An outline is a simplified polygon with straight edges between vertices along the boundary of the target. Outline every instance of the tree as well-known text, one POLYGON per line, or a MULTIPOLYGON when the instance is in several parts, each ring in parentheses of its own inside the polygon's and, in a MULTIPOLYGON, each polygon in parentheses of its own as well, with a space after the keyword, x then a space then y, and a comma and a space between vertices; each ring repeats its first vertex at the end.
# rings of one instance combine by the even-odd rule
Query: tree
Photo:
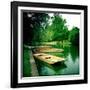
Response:
POLYGON ((52 27, 54 28, 52 29, 54 33, 53 41, 54 40, 58 41, 61 40, 62 41, 68 38, 68 28, 66 24, 66 19, 63 19, 62 16, 60 16, 57 12, 52 19, 53 19, 52 22, 51 28, 52 27))
POLYGON ((45 13, 36 13, 24 12, 23 15, 23 39, 25 44, 32 44, 32 42, 36 41, 40 41, 41 34, 43 31, 43 29, 44 31, 48 24, 49 15, 45 13))
POLYGON ((74 45, 79 46, 79 28, 77 27, 73 27, 70 32, 69 37, 70 42, 74 45))
POLYGON ((47 28, 41 33, 43 34, 39 36, 41 37, 40 40, 43 41, 62 41, 68 39, 68 35, 69 31, 68 33, 68 28, 66 24, 66 20, 61 17, 63 16, 61 16, 57 13, 56 12, 53 16, 53 17, 48 18, 51 19, 52 23, 50 25, 48 22, 47 28))

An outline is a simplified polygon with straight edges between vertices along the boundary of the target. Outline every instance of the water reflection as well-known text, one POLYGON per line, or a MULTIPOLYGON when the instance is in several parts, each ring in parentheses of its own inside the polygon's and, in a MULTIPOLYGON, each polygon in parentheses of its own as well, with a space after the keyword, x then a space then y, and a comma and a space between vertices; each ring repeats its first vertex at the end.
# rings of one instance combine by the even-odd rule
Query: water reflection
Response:
POLYGON ((75 62, 78 57, 79 59, 79 49, 77 47, 73 46, 70 48, 71 59, 72 57, 73 62, 75 62))
POLYGON ((55 65, 51 65, 43 62, 39 60, 36 60, 35 58, 37 65, 38 71, 40 76, 44 76, 55 75, 69 75, 74 74, 72 75, 77 74, 79 74, 79 51, 77 47, 72 46, 67 48, 66 47, 62 49, 64 49, 64 52, 62 53, 55 52, 57 53, 53 52, 55 53, 47 53, 49 54, 61 57, 64 57, 66 60, 64 62, 53 64, 55 65))

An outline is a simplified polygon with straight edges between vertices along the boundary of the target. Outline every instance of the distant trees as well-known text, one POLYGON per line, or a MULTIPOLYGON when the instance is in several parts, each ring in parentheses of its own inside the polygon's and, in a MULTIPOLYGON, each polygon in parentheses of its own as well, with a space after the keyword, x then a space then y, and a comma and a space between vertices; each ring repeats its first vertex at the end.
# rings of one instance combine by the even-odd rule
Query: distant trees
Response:
POLYGON ((58 14, 60 13, 54 13, 52 17, 48 16, 50 15, 46 13, 34 13, 24 12, 23 15, 23 39, 25 44, 31 44, 35 42, 42 42, 57 41, 61 41, 66 40, 70 41, 73 45, 78 45, 79 43, 79 29, 78 27, 74 27, 70 30, 68 30, 68 26, 65 24, 67 23, 66 19, 62 19, 64 18, 60 15, 58 14), (50 21, 51 19, 51 23, 50 21))

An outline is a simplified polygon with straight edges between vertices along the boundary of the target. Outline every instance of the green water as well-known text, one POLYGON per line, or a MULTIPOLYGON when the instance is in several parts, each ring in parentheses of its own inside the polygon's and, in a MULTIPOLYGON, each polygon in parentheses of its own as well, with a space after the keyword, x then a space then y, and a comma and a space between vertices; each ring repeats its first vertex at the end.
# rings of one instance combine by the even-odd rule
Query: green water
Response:
POLYGON ((40 76, 45 76, 60 75, 72 75, 79 74, 79 52, 77 47, 71 46, 72 47, 63 48, 64 50, 65 51, 61 53, 55 52, 51 53, 47 53, 49 54, 61 57, 64 57, 65 59, 65 61, 61 63, 62 62, 57 63, 53 65, 50 65, 40 61, 41 60, 37 60, 35 59, 37 65, 38 71, 40 76))
POLYGON ((23 51, 24 52, 23 55, 23 66, 22 64, 23 68, 23 75, 22 73, 23 77, 28 77, 32 76, 31 73, 31 68, 30 59, 31 55, 30 54, 30 50, 26 48, 24 48, 23 51))

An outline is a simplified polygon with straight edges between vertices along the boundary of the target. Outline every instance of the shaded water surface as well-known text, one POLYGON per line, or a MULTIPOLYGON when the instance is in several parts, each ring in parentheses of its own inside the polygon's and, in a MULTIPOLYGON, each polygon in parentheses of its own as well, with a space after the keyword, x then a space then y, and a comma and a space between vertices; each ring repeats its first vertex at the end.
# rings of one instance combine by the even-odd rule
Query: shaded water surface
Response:
POLYGON ((76 47, 70 46, 72 47, 64 48, 63 47, 64 51, 65 52, 59 53, 61 52, 50 52, 47 54, 56 55, 54 56, 64 57, 65 59, 65 61, 64 62, 60 62, 53 65, 50 65, 43 62, 39 60, 37 60, 35 59, 37 65, 38 71, 40 76, 47 76, 51 75, 49 76, 54 75, 70 75, 79 74, 79 52, 77 47, 76 47))

